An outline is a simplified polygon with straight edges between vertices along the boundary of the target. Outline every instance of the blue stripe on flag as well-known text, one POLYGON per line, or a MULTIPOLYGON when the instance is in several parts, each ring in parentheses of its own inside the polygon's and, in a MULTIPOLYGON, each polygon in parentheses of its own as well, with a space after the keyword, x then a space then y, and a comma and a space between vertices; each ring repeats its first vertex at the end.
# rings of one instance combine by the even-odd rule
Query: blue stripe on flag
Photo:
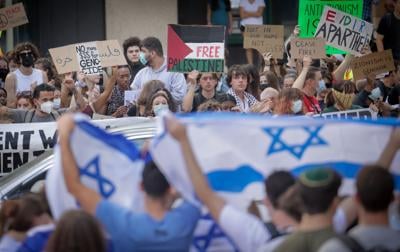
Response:
MULTIPOLYGON (((272 120, 276 120, 276 118, 258 114, 252 113, 247 114, 226 112, 220 112, 216 113, 210 112, 205 112, 203 113, 196 113, 178 114, 177 117, 184 119, 186 118, 195 121, 206 120, 206 121, 227 120, 225 119, 234 120, 239 120, 248 119, 264 121, 272 120)), ((289 121, 314 121, 323 122, 324 124, 329 122, 344 123, 353 122, 351 123, 367 124, 387 126, 400 126, 400 120, 393 118, 379 118, 378 120, 366 119, 359 120, 355 119, 332 119, 312 118, 304 116, 283 116, 278 118, 281 120, 282 119, 289 121)))
MULTIPOLYGON (((230 192, 234 193, 241 192, 250 184, 256 182, 264 182, 264 176, 251 166, 247 165, 243 165, 234 170, 221 169, 208 173, 207 177, 211 187, 216 191, 225 192, 230 192)), ((358 172, 363 165, 354 163, 344 162, 332 162, 330 163, 319 163, 309 164, 294 168, 291 172, 296 176, 307 170, 320 167, 328 167, 336 170, 343 178, 354 179, 356 178, 358 172)), ((392 174, 395 181, 395 190, 400 192, 400 175, 392 174)))
POLYGON ((209 182, 212 188, 217 191, 238 192, 243 191, 245 187, 249 184, 256 182, 264 182, 264 176, 253 168, 247 165, 243 165, 234 170, 227 170, 222 169, 208 173, 207 176, 209 182))
MULTIPOLYGON (((294 168, 291 172, 295 175, 298 176, 303 172, 310 169, 321 167, 326 167, 331 168, 337 171, 343 178, 354 179, 355 179, 359 171, 362 167, 365 164, 361 164, 346 162, 332 162, 330 163, 321 163, 309 164, 294 168)), ((400 191, 400 175, 395 174, 391 173, 395 181, 395 189, 396 191, 400 191)))
POLYGON ((126 139, 123 135, 119 134, 110 134, 103 130, 95 126, 87 121, 80 121, 75 123, 77 127, 78 127, 88 134, 97 139, 101 141, 110 147, 115 149, 126 156, 132 161, 135 161, 140 158, 140 153, 138 149, 134 143, 126 139))

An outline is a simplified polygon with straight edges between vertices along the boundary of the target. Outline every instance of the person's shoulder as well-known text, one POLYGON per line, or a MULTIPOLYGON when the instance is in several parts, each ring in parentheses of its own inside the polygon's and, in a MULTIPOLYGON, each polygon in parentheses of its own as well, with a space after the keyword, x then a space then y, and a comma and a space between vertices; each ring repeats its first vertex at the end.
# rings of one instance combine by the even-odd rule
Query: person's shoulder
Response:
POLYGON ((335 237, 328 240, 324 243, 322 245, 319 250, 319 252, 334 252, 339 251, 344 252, 351 251, 341 240, 336 237, 335 237))

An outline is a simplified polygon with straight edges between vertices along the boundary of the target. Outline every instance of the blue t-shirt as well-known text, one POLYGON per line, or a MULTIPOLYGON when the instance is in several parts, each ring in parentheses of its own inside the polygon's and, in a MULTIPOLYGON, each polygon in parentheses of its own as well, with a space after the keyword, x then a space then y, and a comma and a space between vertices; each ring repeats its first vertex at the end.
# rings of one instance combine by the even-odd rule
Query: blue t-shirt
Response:
POLYGON ((54 224, 48 224, 46 225, 38 226, 29 231, 27 237, 22 243, 18 250, 16 251, 21 252, 39 252, 44 251, 46 245, 49 238, 53 232, 55 228, 54 224))
POLYGON ((200 216, 200 211, 194 206, 186 202, 168 212, 162 220, 155 220, 146 213, 136 213, 111 202, 104 200, 97 205, 96 216, 103 225, 113 241, 114 251, 188 251, 192 240, 192 236, 198 220, 200 216))

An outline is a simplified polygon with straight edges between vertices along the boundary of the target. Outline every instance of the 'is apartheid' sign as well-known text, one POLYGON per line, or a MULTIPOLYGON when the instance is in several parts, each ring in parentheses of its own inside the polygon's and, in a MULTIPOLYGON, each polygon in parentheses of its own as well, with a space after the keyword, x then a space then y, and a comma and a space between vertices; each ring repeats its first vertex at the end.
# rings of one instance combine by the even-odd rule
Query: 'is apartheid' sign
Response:
POLYGON ((315 33, 315 37, 320 38, 324 38, 327 44, 358 56, 361 55, 362 50, 365 45, 369 45, 371 37, 373 33, 373 25, 365 21, 328 6, 325 6, 324 11, 321 17, 319 24, 315 33))
POLYGON ((225 30, 224 26, 191 26, 170 24, 168 27, 168 46, 167 55, 168 71, 173 72, 190 72, 194 70, 201 72, 223 72, 224 68, 224 49, 225 30))

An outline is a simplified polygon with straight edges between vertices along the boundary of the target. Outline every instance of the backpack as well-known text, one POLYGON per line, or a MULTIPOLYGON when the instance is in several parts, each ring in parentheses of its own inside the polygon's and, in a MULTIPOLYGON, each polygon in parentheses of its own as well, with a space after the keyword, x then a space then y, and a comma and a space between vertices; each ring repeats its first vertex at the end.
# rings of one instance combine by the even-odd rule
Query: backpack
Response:
POLYGON ((353 252, 400 252, 400 248, 398 248, 394 250, 390 250, 380 245, 373 247, 369 249, 365 249, 356 239, 348 235, 343 235, 345 234, 341 235, 337 235, 337 237, 347 248, 353 252))
MULTIPOLYGON (((33 118, 35 114, 35 109, 31 109, 33 110, 30 110, 25 113, 23 122, 26 123, 31 123, 33 118)), ((58 111, 54 111, 57 113, 50 112, 50 114, 54 120, 54 121, 58 121, 57 120, 60 116, 59 112, 58 111)))

